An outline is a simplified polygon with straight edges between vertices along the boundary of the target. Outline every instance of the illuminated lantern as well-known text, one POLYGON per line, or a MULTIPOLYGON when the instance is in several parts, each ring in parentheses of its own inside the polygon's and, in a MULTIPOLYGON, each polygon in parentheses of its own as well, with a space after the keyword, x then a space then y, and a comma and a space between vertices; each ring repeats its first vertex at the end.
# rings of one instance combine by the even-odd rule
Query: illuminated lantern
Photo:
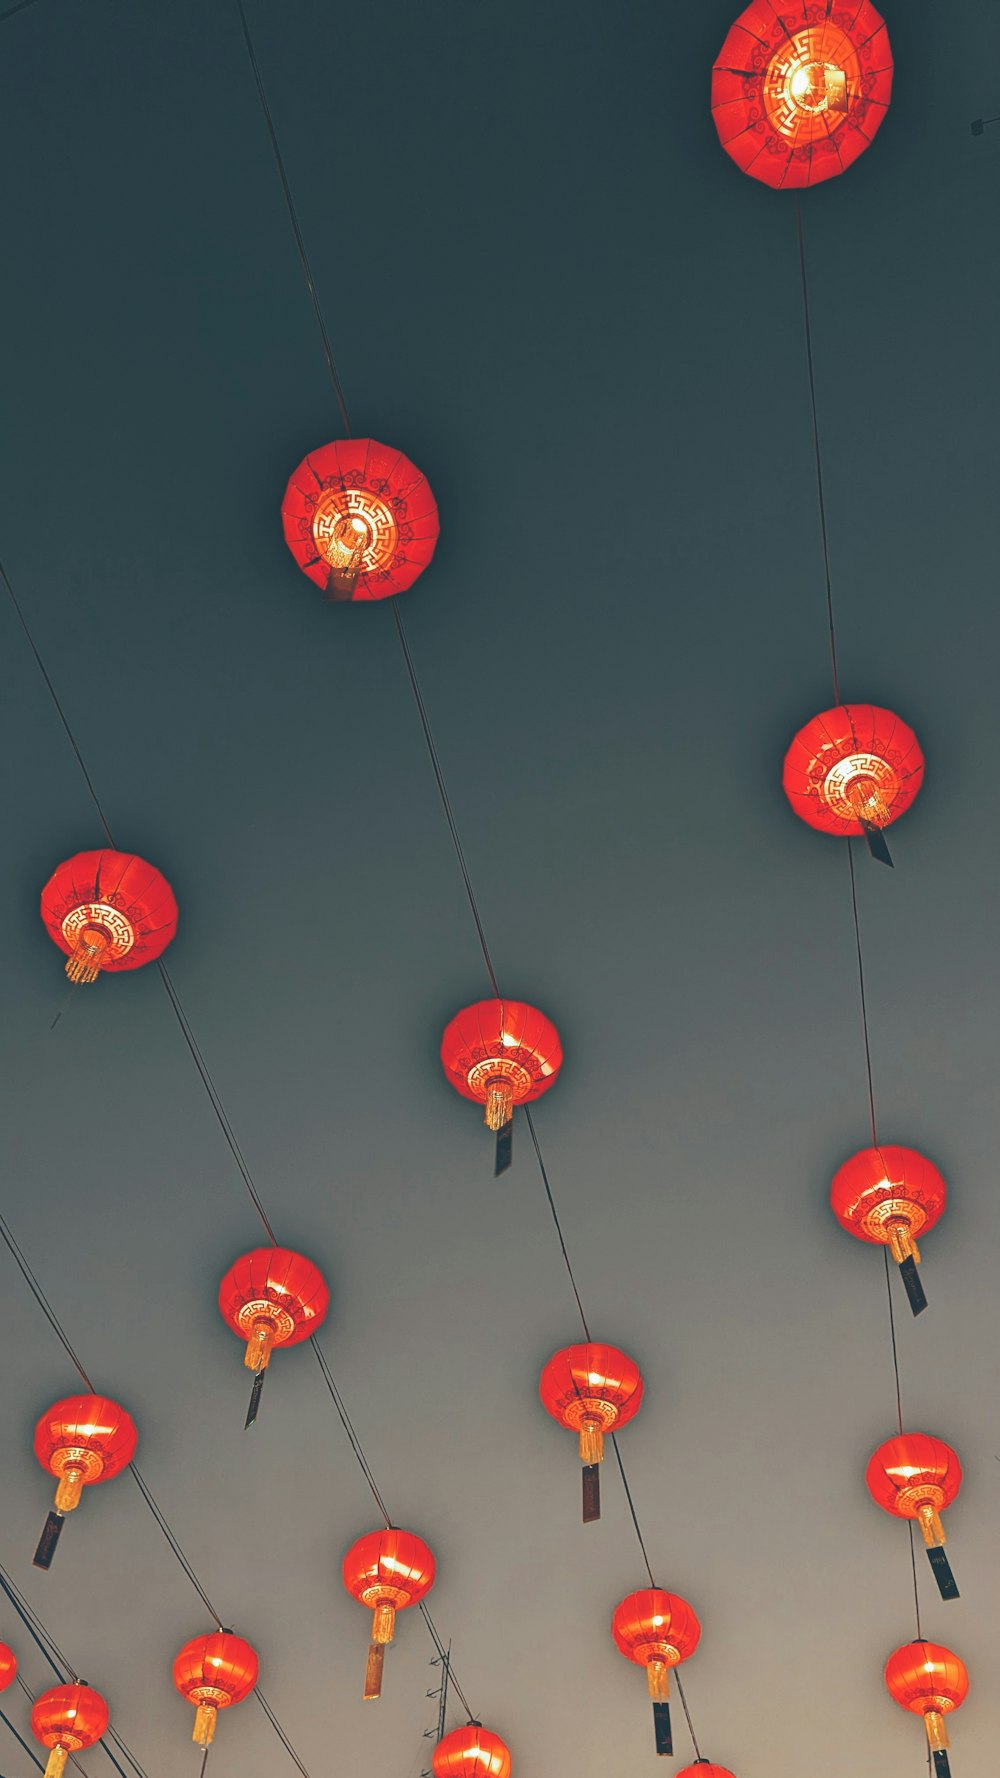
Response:
POLYGON ((649 1694, 653 1701, 656 1753, 671 1756, 673 1751, 668 1698, 669 1669, 688 1659, 698 1645, 702 1629, 693 1608, 683 1599, 657 1588, 646 1588, 626 1597, 615 1609, 612 1620, 612 1634, 619 1651, 629 1660, 646 1668, 649 1694))
POLYGON ((485 1106, 485 1125, 497 1134, 496 1174, 509 1167, 512 1155, 512 1122, 514 1105, 536 1100, 554 1084, 562 1065, 563 1053, 557 1029, 546 1016, 526 1003, 492 998, 464 1008, 450 1022, 442 1035, 441 1060, 447 1078, 460 1094, 485 1106))
POLYGON ((604 1433, 614 1433, 637 1415, 643 1398, 643 1380, 637 1364, 623 1352, 610 1345, 592 1343, 575 1345, 554 1354, 541 1373, 539 1392, 544 1408, 560 1424, 579 1434, 579 1450, 583 1471, 583 1522, 588 1523, 600 1518, 599 1465, 603 1459, 604 1433))
POLYGON ((83 1487, 112 1479, 132 1462, 137 1442, 137 1428, 127 1411, 117 1403, 93 1394, 72 1396, 56 1402, 38 1421, 34 1436, 34 1452, 41 1465, 58 1479, 54 1511, 50 1512, 34 1557, 34 1566, 49 1569, 66 1515, 79 1505, 83 1487))
POLYGON ((729 1770, 702 1758, 693 1765, 676 1774, 676 1778, 735 1778, 729 1770))
POLYGON ((784 760, 783 789, 795 813, 810 826, 833 836, 865 836, 873 855, 890 865, 892 861, 881 832, 910 808, 924 780, 924 757, 913 730, 892 713, 874 705, 840 705, 813 718, 794 738, 784 760))
POLYGON ((367 1534, 356 1541, 344 1557, 342 1575, 344 1587, 358 1602, 373 1609, 373 1623, 365 1677, 364 1699, 371 1701, 380 1697, 385 1646, 394 1640, 396 1611, 418 1604, 432 1588, 435 1577, 435 1558, 428 1545, 414 1534, 393 1527, 367 1534))
POLYGON ((306 1257, 285 1248, 259 1248, 238 1258, 221 1281, 218 1301, 222 1316, 235 1333, 246 1342, 244 1365, 256 1374, 245 1426, 250 1427, 256 1419, 263 1382, 275 1346, 294 1345, 307 1339, 321 1326, 329 1305, 329 1291, 319 1269, 306 1257))
POLYGON ((928 1740, 938 1778, 951 1778, 948 1756, 949 1738, 945 1719, 947 1714, 961 1705, 969 1692, 969 1677, 963 1662, 947 1648, 924 1640, 918 1640, 899 1648, 890 1656, 885 1669, 885 1683, 893 1699, 904 1709, 923 1716, 928 1740))
POLYGON ((916 1269, 921 1259, 916 1240, 935 1226, 947 1204, 947 1184, 936 1166, 919 1152, 896 1145, 882 1145, 861 1150, 838 1169, 831 1186, 831 1207, 844 1229, 859 1239, 888 1247, 899 1268, 914 1316, 926 1309, 926 1297, 916 1269))
POLYGON ((894 67, 886 26, 870 0, 822 0, 758 0, 741 14, 726 38, 713 71, 711 108, 721 144, 740 169, 771 187, 787 189, 813 185, 841 173, 869 146, 889 107, 894 67))
POLYGON ((208 1748, 214 1740, 218 1711, 243 1701, 253 1690, 257 1683, 259 1664, 257 1653, 247 1641, 227 1629, 193 1638, 180 1650, 173 1663, 173 1682, 179 1693, 197 1707, 192 1738, 199 1747, 208 1748))
POLYGON ((31 1714, 31 1727, 36 1740, 50 1750, 44 1778, 61 1778, 69 1756, 89 1747, 101 1740, 109 1725, 109 1708, 101 1694, 84 1684, 59 1686, 43 1693, 34 1702, 31 1714))
POLYGON ((41 893, 41 915, 51 938, 67 954, 66 975, 77 985, 95 981, 99 973, 131 970, 156 960, 165 950, 175 935, 179 911, 170 885, 156 868, 139 857, 109 849, 79 853, 58 866, 41 893))
POLYGON ((321 588, 327 601, 376 601, 408 589, 432 560, 439 532, 437 507, 427 479, 404 454, 371 439, 337 440, 310 453, 292 473, 281 508, 285 539, 300 568, 321 588))
POLYGON ((957 1498, 963 1480, 962 1469, 957 1453, 941 1440, 922 1433, 909 1433, 890 1437, 873 1453, 866 1471, 866 1484, 877 1505, 896 1517, 918 1521, 941 1596, 947 1600, 960 1596, 944 1548, 946 1536, 940 1515, 957 1498))
POLYGON ((17 1659, 10 1647, 4 1643, 0 1642, 0 1691, 7 1689, 14 1679, 17 1671, 17 1659))
POLYGON ((433 1778, 511 1778, 512 1764, 509 1750, 499 1736, 483 1727, 479 1722, 471 1722, 465 1727, 457 1729, 442 1738, 435 1747, 432 1758, 433 1778))

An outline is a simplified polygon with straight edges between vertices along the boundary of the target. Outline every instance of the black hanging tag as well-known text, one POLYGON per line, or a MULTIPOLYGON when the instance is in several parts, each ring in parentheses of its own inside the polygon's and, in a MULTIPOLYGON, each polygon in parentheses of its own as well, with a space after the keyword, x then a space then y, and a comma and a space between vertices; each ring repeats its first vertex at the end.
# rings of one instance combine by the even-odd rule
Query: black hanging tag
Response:
POLYGON ((880 828, 868 823, 862 823, 869 852, 872 858, 894 869, 893 861, 883 832, 880 828))
POLYGON ((513 1117, 497 1132, 494 1176, 498 1177, 511 1167, 513 1155, 513 1117))
POLYGON ((50 1510, 33 1558, 33 1565, 44 1570, 49 1569, 57 1547, 64 1521, 64 1515, 50 1510))
POLYGON ((927 1308, 927 1300, 914 1258, 910 1255, 900 1263, 899 1269, 913 1315, 917 1316, 927 1308))
POLYGON ((653 1706, 656 1753, 658 1755, 673 1756, 672 1735, 669 1702, 654 1701, 653 1706))
POLYGON ((948 1754, 946 1750, 934 1750, 933 1756, 936 1778, 951 1778, 948 1754))
POLYGON ((982 136, 984 133, 985 125, 983 119, 977 119, 972 121, 970 128, 973 136, 982 136))
POLYGON ((582 1519, 584 1524, 595 1522, 601 1518, 600 1488, 600 1467, 597 1463, 583 1466, 582 1473, 582 1519))
POLYGON ((940 1547, 930 1547, 927 1552, 941 1598, 946 1601, 958 1598, 960 1594, 945 1550, 940 1547))
POLYGON ((262 1368, 255 1373, 251 1396, 244 1427, 245 1431, 254 1425, 258 1412, 266 1374, 266 1370, 262 1368))

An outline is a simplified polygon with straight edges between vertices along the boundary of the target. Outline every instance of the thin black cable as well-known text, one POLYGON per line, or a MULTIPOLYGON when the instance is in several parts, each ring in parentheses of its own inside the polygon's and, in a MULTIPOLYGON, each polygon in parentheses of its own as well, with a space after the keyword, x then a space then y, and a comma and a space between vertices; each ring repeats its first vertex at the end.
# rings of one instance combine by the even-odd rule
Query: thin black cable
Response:
POLYGON ((419 1608, 441 1661, 446 1663, 449 1682, 461 1701, 469 1720, 475 1720, 472 1708, 455 1674, 449 1646, 447 1651, 425 1600, 421 1601, 419 1608))
POLYGON ((3 1240, 49 1324, 84 1384, 93 1393, 94 1387, 81 1361, 76 1353, 37 1278, 28 1263, 5 1218, 0 1214, 0 1236, 3 1240))
POLYGON ((548 1204, 556 1230, 563 1258, 579 1313, 585 1337, 589 1343, 591 1334, 581 1298, 547 1172, 530 1105, 524 1105, 523 1110, 534 1149, 548 1204))
POLYGON ((871 1055, 865 975, 857 897, 856 881, 852 841, 848 839, 847 843, 852 909, 858 970, 859 989, 872 1143, 874 1147, 878 1147, 877 1127, 871 1055))
POLYGON ((392 1520, 360 1441, 347 1410, 328 1363, 316 1336, 311 1334, 309 1342, 314 1352, 327 1388, 357 1461, 387 1527, 392 1527, 392 1520))
MULTIPOLYGON (((69 1674, 69 1683, 80 1684, 75 1670, 62 1653, 40 1620, 12 1582, 4 1569, 0 1565, 0 1586, 52 1671, 58 1683, 65 1686, 69 1674)), ((137 1778, 148 1778, 144 1769, 120 1740, 109 1728, 107 1734, 117 1742, 133 1766, 137 1778)), ((129 1778, 102 1737, 100 1746, 122 1778, 129 1778)), ((17 1677, 20 1686, 33 1704, 37 1699, 19 1670, 17 1677)))
POLYGON ((18 0, 18 3, 4 10, 0 15, 0 23, 37 3, 37 0, 18 0))
POLYGON ((826 507, 818 416, 809 300, 801 200, 797 194, 796 199, 796 222, 799 256, 804 325, 812 422, 815 464, 824 568, 831 664, 835 704, 840 705, 840 695, 826 507))
POLYGON ((656 1589, 656 1584, 639 1521, 616 1435, 612 1432, 611 1440, 631 1516, 651 1588, 656 1589))
POLYGON ((39 1770, 44 1772, 44 1765, 30 1745, 24 1739, 4 1711, 0 1708, 0 1718, 28 1756, 39 1770))
MULTIPOLYGON (((284 1746, 286 1751, 304 1778, 310 1778, 308 1771, 293 1746, 265 1696, 259 1686, 254 1686, 254 1694, 265 1713, 272 1727, 284 1746)), ((209 1749, 206 1747, 201 1772, 203 1777, 209 1749)))
POLYGON ((207 1745, 203 1751, 202 1759, 199 1774, 199 1778, 205 1778, 208 1759, 210 1749, 207 1745))
POLYGON ((170 1549, 219 1630, 223 1628, 222 1619, 203 1587, 138 1467, 133 1462, 128 1467, 143 1497, 170 1549))

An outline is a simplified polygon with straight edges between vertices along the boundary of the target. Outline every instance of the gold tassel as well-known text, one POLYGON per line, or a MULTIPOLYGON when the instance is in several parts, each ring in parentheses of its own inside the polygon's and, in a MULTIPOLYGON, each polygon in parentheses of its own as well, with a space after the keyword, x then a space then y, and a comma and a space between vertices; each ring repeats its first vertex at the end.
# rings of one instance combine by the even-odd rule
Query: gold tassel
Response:
POLYGON ((384 1644, 372 1642, 369 1647, 366 1667, 364 1691, 364 1700, 371 1701, 379 1699, 381 1695, 384 1655, 384 1644))
POLYGON ((890 812, 876 782, 869 777, 860 777, 847 784, 847 795, 859 821, 864 822, 871 826, 881 828, 889 824, 890 812))
POLYGON ((886 1223, 888 1241, 893 1257, 897 1264, 901 1265, 911 1256, 917 1266, 921 1263, 918 1247, 912 1236, 909 1225, 903 1218, 893 1218, 886 1223))
POLYGON ((73 952, 66 961, 65 973, 72 982, 79 985, 89 984, 96 980, 107 954, 110 942, 106 934, 93 927, 85 927, 79 937, 73 952))
POLYGON ((274 1343, 275 1331, 274 1325, 269 1320, 257 1319, 248 1338, 243 1360, 245 1367, 254 1372, 262 1371, 268 1367, 274 1343))
POLYGON ((934 1709, 926 1711, 924 1717, 929 1747, 933 1751, 944 1751, 951 1747, 944 1714, 934 1709))
POLYGON ((62 1473, 55 1495, 55 1509, 61 1514, 65 1514, 75 1509, 80 1503, 83 1485, 83 1472, 81 1468, 70 1465, 62 1473))
POLYGON ((372 1642, 376 1644, 387 1644, 393 1641, 395 1624, 396 1606, 389 1602, 382 1602, 374 1607, 373 1615, 372 1642))
POLYGON ((68 1753, 66 1749, 58 1745, 51 1749, 45 1769, 44 1778, 61 1778, 68 1760, 68 1753))
POLYGON ((649 1695, 654 1701, 667 1701, 669 1696, 669 1666, 662 1658, 653 1656, 647 1663, 647 1679, 649 1695))
POLYGON ((919 1521, 925 1544, 930 1549, 943 1547, 946 1542, 946 1535, 939 1512, 933 1505, 926 1503, 919 1507, 918 1512, 919 1521))
POLYGON ((603 1462, 603 1426, 599 1420, 587 1417, 582 1423, 579 1429, 579 1451, 581 1464, 588 1465, 603 1462))
POLYGON ((208 1748, 214 1739, 218 1710, 217 1705, 211 1702, 200 1702, 197 1707, 192 1739, 199 1747, 208 1748))
POLYGON ((490 1131, 497 1132, 509 1122, 512 1116, 514 1097, 513 1085, 506 1079, 500 1078, 491 1080, 487 1083, 484 1120, 490 1131))

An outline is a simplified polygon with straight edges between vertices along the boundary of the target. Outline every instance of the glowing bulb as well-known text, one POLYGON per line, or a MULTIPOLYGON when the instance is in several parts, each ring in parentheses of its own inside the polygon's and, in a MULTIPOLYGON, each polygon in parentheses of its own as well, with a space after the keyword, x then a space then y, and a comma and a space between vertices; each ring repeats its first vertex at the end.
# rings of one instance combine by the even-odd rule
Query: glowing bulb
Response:
POLYGON ((356 533, 364 533, 365 527, 363 521, 356 517, 351 520, 352 527, 356 533))
POLYGON ((504 1047, 518 1047, 518 1039, 511 1033, 505 1031, 501 1033, 501 1042, 504 1047))
POLYGON ((590 1385, 595 1387, 602 1385, 605 1379, 599 1374, 591 1372, 588 1375, 588 1381, 590 1385))
POLYGON ((654 1627, 658 1628, 662 1626, 665 1620, 662 1616, 654 1616, 652 1619, 652 1623, 654 1627))
POLYGON ((793 74, 791 82, 791 93, 794 98, 798 99, 804 96, 809 91, 811 83, 809 72, 803 68, 798 70, 793 74))
POLYGON ((67 1715, 69 1720, 75 1719, 78 1713, 76 1708, 68 1710, 67 1715))
POLYGON ((210 1664, 217 1668, 223 1664, 221 1657, 208 1657, 208 1664, 210 1664))

